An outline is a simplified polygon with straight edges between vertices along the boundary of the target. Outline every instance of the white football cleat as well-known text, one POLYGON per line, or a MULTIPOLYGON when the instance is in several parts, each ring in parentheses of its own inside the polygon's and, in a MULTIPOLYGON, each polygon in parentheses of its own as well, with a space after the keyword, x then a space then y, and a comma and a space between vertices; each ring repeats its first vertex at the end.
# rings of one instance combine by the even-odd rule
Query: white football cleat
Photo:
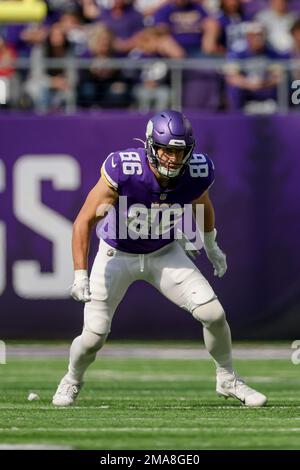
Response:
POLYGON ((219 396, 223 396, 226 398, 230 397, 238 399, 240 402, 249 407, 261 407, 265 405, 267 401, 267 397, 261 393, 258 392, 247 385, 245 383, 242 378, 241 378, 234 373, 230 375, 217 374, 217 382, 216 391, 219 396))
POLYGON ((52 401, 53 405, 58 406, 69 406, 73 405, 79 393, 83 383, 79 384, 75 384, 71 382, 64 376, 61 381, 54 396, 52 401))

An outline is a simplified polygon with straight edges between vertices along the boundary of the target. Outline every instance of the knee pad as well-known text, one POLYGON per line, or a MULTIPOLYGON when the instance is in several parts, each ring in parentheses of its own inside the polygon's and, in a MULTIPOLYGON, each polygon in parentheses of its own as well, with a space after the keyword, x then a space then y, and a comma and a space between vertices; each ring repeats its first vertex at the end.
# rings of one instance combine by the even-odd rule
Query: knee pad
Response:
POLYGON ((85 304, 84 313, 84 330, 92 332, 98 335, 105 335, 109 334, 110 330, 113 313, 105 302, 100 301, 96 301, 92 299, 92 301, 85 304))
POLYGON ((214 299, 209 302, 203 305, 197 307, 193 310, 192 314, 194 318, 202 323, 204 327, 208 328, 214 325, 224 323, 226 320, 225 312, 221 304, 218 299, 214 299))
POLYGON ((82 347, 87 351, 85 352, 95 352, 102 348, 105 342, 108 335, 108 333, 106 334, 97 334, 84 329, 81 336, 81 343, 82 347))

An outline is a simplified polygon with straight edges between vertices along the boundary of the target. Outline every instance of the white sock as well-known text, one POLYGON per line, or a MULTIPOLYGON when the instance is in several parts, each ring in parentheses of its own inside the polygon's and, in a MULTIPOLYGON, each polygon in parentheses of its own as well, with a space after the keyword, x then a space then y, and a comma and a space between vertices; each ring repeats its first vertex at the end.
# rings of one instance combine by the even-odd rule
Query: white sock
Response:
POLYGON ((203 324, 203 332, 205 345, 208 351, 214 360, 217 368, 217 373, 224 371, 224 373, 232 374, 233 370, 232 361, 232 353, 231 334, 229 326, 226 320, 225 313, 222 306, 218 300, 214 299, 212 301, 198 307, 193 312, 193 316, 203 324))
POLYGON ((72 343, 70 350, 69 366, 67 375, 66 376, 67 380, 75 384, 78 384, 82 382, 84 374, 86 370, 89 366, 95 360, 97 353, 103 345, 106 339, 107 335, 100 335, 84 330, 81 336, 76 337, 72 343))
POLYGON ((203 329, 204 342, 208 351, 214 360, 217 369, 217 373, 231 374, 233 373, 232 356, 232 351, 231 334, 229 326, 226 319, 223 324, 212 324, 209 328, 205 327, 203 329))

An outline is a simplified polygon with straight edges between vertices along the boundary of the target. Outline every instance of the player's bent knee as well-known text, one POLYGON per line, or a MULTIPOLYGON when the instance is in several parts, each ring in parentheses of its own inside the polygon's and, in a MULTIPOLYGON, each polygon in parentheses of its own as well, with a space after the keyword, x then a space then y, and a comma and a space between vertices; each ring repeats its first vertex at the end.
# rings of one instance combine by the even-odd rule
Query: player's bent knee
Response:
POLYGON ((102 348, 105 342, 108 335, 108 333, 100 334, 94 333, 85 329, 84 329, 81 336, 81 342, 82 346, 88 353, 95 352, 102 348))
POLYGON ((187 287, 187 292, 185 297, 187 298, 185 305, 182 305, 183 308, 191 313, 193 313, 197 308, 206 304, 217 298, 212 288, 208 282, 202 276, 198 276, 193 280, 196 282, 191 282, 187 287))
POLYGON ((111 323, 113 315, 113 311, 110 310, 104 302, 96 301, 92 300, 92 302, 90 302, 85 305, 84 316, 84 329, 99 335, 107 335, 110 331, 111 323))
POLYGON ((204 327, 208 328, 213 325, 222 324, 226 321, 226 316, 223 308, 221 304, 218 299, 214 299, 209 302, 203 305, 197 307, 192 313, 194 318, 202 323, 204 327))

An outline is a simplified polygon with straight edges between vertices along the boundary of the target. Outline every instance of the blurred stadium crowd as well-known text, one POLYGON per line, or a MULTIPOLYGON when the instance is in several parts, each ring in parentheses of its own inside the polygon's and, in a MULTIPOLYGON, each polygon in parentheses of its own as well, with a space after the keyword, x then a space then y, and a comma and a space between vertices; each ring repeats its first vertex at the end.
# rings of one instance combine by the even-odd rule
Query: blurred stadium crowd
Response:
POLYGON ((300 77, 300 66, 286 72, 286 65, 290 59, 300 59, 300 0, 47 0, 48 12, 42 24, 0 24, 0 107, 5 108, 45 111, 65 110, 71 101, 76 108, 92 109, 119 108, 156 111, 174 105, 174 83, 177 79, 175 90, 184 108, 202 110, 251 110, 251 106, 263 106, 266 112, 276 111, 281 84, 290 89, 291 81, 300 77), (183 70, 181 74, 172 76, 171 63, 177 64, 176 71, 183 70), (123 59, 122 65, 117 66, 106 59, 123 59), (17 65, 16 59, 23 59, 22 66, 17 65), (132 66, 124 68, 124 59, 132 66), (46 59, 60 59, 55 62, 46 59))

